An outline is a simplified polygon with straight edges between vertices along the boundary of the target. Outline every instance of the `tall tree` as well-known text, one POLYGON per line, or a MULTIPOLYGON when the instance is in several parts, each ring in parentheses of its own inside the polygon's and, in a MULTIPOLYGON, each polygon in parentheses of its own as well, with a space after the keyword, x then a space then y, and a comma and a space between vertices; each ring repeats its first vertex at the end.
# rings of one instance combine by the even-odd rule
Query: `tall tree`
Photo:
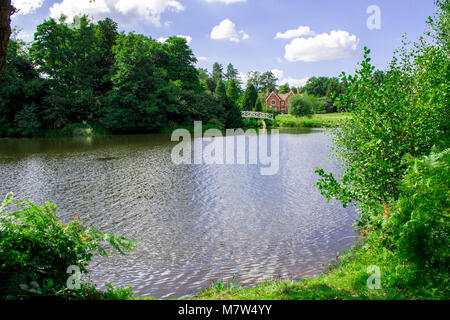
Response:
POLYGON ((58 23, 52 18, 39 25, 35 36, 35 40, 31 48, 30 53, 40 72, 48 75, 50 86, 50 92, 47 103, 49 107, 46 111, 45 117, 49 124, 57 128, 62 128, 71 123, 80 123, 92 117, 99 102, 94 91, 96 80, 99 76, 98 67, 98 61, 102 58, 99 53, 95 27, 86 16, 81 17, 78 27, 74 28, 66 23, 66 19, 63 15, 58 23))
POLYGON ((96 63, 98 73, 95 80, 95 90, 97 95, 103 95, 113 88, 111 79, 112 75, 112 70, 115 62, 115 58, 112 49, 119 35, 118 30, 118 24, 108 17, 107 19, 98 22, 96 26, 96 35, 99 53, 96 63))
POLYGON ((223 69, 222 65, 216 62, 213 66, 212 77, 212 78, 217 86, 218 81, 220 80, 223 80, 223 69))
POLYGON ((275 89, 278 80, 272 72, 269 71, 264 73, 258 72, 250 72, 248 75, 248 83, 251 83, 257 91, 258 92, 265 92, 267 89, 271 90, 271 91, 275 89))
POLYGON ((254 110, 257 112, 261 112, 262 110, 262 104, 260 99, 258 98, 256 101, 254 110))
POLYGON ((281 94, 285 94, 290 92, 290 87, 288 83, 287 83, 283 85, 279 88, 279 93, 281 94))
POLYGON ((170 37, 163 45, 164 50, 167 52, 169 61, 167 67, 169 79, 175 81, 180 79, 183 90, 189 90, 200 91, 201 89, 198 72, 194 65, 197 61, 192 51, 187 44, 187 39, 180 37, 170 37))
POLYGON ((304 88, 304 89, 308 94, 313 95, 317 97, 322 97, 327 95, 328 84, 329 82, 329 78, 325 77, 311 77, 307 82, 304 88))
POLYGON ((228 83, 227 91, 227 95, 235 104, 239 98, 240 92, 240 90, 238 86, 238 82, 235 80, 230 80, 228 83))
POLYGON ((234 67, 230 62, 227 67, 227 71, 225 75, 225 80, 228 81, 234 80, 237 81, 238 71, 238 70, 234 68, 234 67))
POLYGON ((10 0, 0 0, 0 78, 2 75, 2 73, 6 64, 6 55, 7 55, 9 39, 11 35, 11 16, 17 11, 12 5, 10 0))
POLYGON ((272 91, 276 88, 276 84, 278 80, 278 78, 270 71, 269 71, 262 74, 260 80, 260 84, 261 88, 260 88, 259 92, 265 92, 268 88, 271 92, 272 91))
POLYGON ((217 85, 215 90, 215 94, 221 101, 225 101, 227 99, 227 95, 225 85, 223 81, 221 80, 220 79, 217 85))
POLYGON ((46 90, 45 86, 46 80, 39 78, 39 74, 35 69, 27 54, 24 43, 10 39, 8 47, 7 63, 0 81, 0 137, 7 136, 33 136, 39 134, 39 130, 41 126, 41 112, 37 109, 36 105, 42 105, 42 100, 46 90))
POLYGON ((162 54, 160 43, 147 37, 131 33, 127 35, 121 33, 113 50, 116 56, 115 67, 115 73, 113 77, 114 89, 110 94, 110 105, 107 109, 102 120, 103 125, 110 131, 116 133, 134 133, 154 130, 161 127, 166 121, 167 113, 172 111, 173 103, 167 99, 176 96, 176 83, 169 84, 166 78, 166 73, 158 65, 159 58, 157 54, 162 54))
POLYGON ((258 93, 256 89, 252 83, 249 83, 244 93, 242 105, 242 109, 245 111, 251 111, 254 109, 256 101, 258 98, 258 93))

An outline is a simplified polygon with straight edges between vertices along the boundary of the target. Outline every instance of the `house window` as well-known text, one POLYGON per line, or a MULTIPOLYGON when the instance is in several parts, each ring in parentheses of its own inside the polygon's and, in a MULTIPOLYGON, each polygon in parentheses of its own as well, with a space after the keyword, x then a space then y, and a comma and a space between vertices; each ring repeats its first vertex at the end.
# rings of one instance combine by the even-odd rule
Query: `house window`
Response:
POLYGON ((277 101, 273 100, 271 102, 272 106, 275 106, 276 102, 277 101))
POLYGON ((281 105, 284 106, 284 102, 281 102, 281 105))

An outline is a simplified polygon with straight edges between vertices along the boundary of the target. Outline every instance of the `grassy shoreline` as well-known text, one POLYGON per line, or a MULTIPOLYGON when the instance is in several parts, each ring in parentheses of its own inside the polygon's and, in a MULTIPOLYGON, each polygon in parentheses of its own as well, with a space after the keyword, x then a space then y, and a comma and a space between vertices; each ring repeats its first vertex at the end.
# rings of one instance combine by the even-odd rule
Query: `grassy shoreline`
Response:
POLYGON ((311 127, 315 128, 322 127, 335 127, 339 125, 342 121, 350 118, 352 114, 348 113, 331 113, 327 114, 314 114, 311 118, 305 117, 296 117, 292 115, 278 115, 273 123, 273 127, 285 128, 300 127, 311 127))
POLYGON ((399 285, 398 273, 398 265, 395 263, 397 259, 393 253, 379 248, 359 248, 354 252, 346 254, 340 257, 340 262, 334 266, 330 266, 327 272, 315 278, 308 278, 298 281, 282 281, 276 280, 263 282, 255 287, 247 288, 234 283, 217 282, 189 299, 193 300, 412 300, 423 299, 427 300, 440 299, 449 299, 444 292, 438 292, 430 288, 421 288, 410 285, 399 285), (369 266, 379 266, 381 273, 381 289, 369 289, 367 282, 372 273, 367 273, 369 266))

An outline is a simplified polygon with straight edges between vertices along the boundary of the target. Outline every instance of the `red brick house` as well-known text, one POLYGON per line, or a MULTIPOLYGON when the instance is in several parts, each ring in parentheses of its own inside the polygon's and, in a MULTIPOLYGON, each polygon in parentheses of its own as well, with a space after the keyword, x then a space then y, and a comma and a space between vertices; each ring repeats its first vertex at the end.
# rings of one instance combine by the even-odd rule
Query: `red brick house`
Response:
POLYGON ((279 94, 277 90, 270 92, 268 88, 267 92, 266 105, 266 110, 271 110, 269 109, 275 110, 281 113, 289 113, 289 100, 294 94, 295 93, 291 90, 289 93, 285 94, 279 94))

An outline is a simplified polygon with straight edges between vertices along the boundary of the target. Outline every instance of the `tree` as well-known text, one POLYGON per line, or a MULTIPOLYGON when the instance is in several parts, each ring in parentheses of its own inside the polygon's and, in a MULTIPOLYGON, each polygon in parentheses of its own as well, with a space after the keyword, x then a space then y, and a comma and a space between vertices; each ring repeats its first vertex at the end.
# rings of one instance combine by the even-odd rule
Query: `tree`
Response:
POLYGON ((418 157, 430 154, 431 147, 445 148, 450 140, 448 134, 449 120, 448 99, 447 94, 449 86, 448 78, 449 58, 445 48, 426 43, 422 41, 412 50, 400 49, 400 56, 395 58, 381 81, 374 76, 375 67, 370 64, 370 50, 365 48, 364 59, 354 77, 343 75, 348 83, 348 94, 340 96, 338 100, 339 106, 352 112, 352 119, 344 122, 333 138, 338 159, 348 168, 339 183, 332 174, 327 174, 322 170, 317 171, 322 177, 318 185, 324 195, 341 200, 345 206, 354 199, 362 205, 370 203, 382 205, 385 217, 389 216, 389 203, 396 201, 401 193, 399 186, 407 168, 405 157, 418 157))
POLYGON ((297 117, 306 116, 310 117, 314 112, 314 104, 312 100, 308 96, 302 95, 295 95, 290 98, 289 103, 289 113, 297 117))
POLYGON ((240 90, 238 86, 238 82, 235 80, 230 80, 228 83, 227 91, 227 95, 235 104, 239 98, 240 94, 240 90))
POLYGON ((278 78, 270 71, 269 71, 262 74, 260 80, 260 84, 261 88, 260 88, 259 92, 265 92, 268 88, 271 92, 272 91, 276 88, 276 83, 278 82, 278 78))
POLYGON ((330 78, 328 81, 326 95, 326 97, 331 97, 335 94, 339 94, 340 92, 339 80, 336 78, 330 78))
POLYGON ((194 65, 197 61, 192 51, 187 44, 187 39, 180 37, 171 37, 163 43, 163 48, 168 55, 168 62, 166 67, 169 80, 175 81, 180 80, 183 89, 188 90, 201 91, 198 72, 194 65))
POLYGON ((216 62, 216 63, 213 64, 212 78, 216 86, 219 81, 219 80, 223 80, 223 69, 222 65, 216 62))
POLYGON ((285 94, 290 92, 291 89, 290 88, 288 83, 287 83, 283 85, 279 88, 279 93, 281 94, 285 94))
POLYGON ((47 81, 39 78, 39 74, 35 69, 27 54, 24 43, 16 40, 10 39, 8 48, 7 64, 0 82, 0 137, 9 136, 30 136, 39 134, 42 121, 42 109, 35 107, 42 104, 46 91, 46 85, 47 81))
POLYGON ((242 110, 247 111, 251 111, 254 109, 256 101, 258 98, 258 93, 256 89, 252 83, 248 84, 246 89, 244 93, 242 105, 242 110))
POLYGON ((325 77, 313 77, 309 79, 308 80, 304 88, 304 89, 308 94, 313 95, 317 97, 322 97, 327 95, 328 84, 329 82, 329 78, 325 77))
POLYGON ((225 79, 226 81, 230 81, 232 80, 237 81, 238 71, 238 70, 234 68, 234 66, 230 63, 227 67, 227 71, 225 75, 225 79))
POLYGON ((113 85, 111 80, 113 67, 115 62, 115 58, 112 49, 119 35, 118 30, 118 24, 110 18, 106 18, 106 19, 98 22, 96 26, 96 35, 99 53, 96 63, 98 74, 95 76, 94 83, 96 95, 103 96, 110 90, 111 90, 113 85))
POLYGON ((105 112, 102 122, 106 129, 114 133, 135 133, 152 131, 162 127, 167 121, 168 114, 176 111, 176 104, 168 99, 175 99, 181 91, 181 82, 168 82, 165 78, 166 74, 158 65, 159 58, 155 53, 162 49, 162 44, 144 36, 131 33, 127 35, 121 33, 113 50, 116 57, 115 68, 115 73, 112 79, 114 87, 109 96, 110 105, 105 112))
POLYGON ((268 89, 271 91, 275 89, 278 80, 273 73, 269 71, 269 72, 262 73, 258 72, 250 72, 248 75, 248 83, 252 84, 258 92, 264 92, 268 89))
POLYGON ((86 16, 81 17, 77 28, 73 28, 66 23, 66 17, 62 16, 58 23, 52 18, 39 25, 35 36, 35 40, 30 50, 30 55, 38 67, 39 72, 49 75, 50 91, 46 102, 48 107, 44 112, 44 117, 48 125, 55 128, 63 128, 71 123, 80 123, 93 117, 100 102, 94 92, 95 84, 100 82, 104 75, 98 68, 99 62, 103 57, 98 46, 95 25, 90 22, 86 16))
POLYGON ((216 97, 221 100, 224 101, 227 99, 227 95, 225 85, 223 81, 221 80, 220 79, 216 87, 215 92, 216 97))
POLYGON ((10 27, 11 20, 11 16, 17 11, 12 5, 10 0, 0 0, 0 79, 6 64, 6 55, 7 55, 9 39, 11 35, 11 25, 10 27))
POLYGON ((262 104, 260 99, 258 98, 256 101, 254 109, 257 112, 261 112, 262 110, 262 104))

